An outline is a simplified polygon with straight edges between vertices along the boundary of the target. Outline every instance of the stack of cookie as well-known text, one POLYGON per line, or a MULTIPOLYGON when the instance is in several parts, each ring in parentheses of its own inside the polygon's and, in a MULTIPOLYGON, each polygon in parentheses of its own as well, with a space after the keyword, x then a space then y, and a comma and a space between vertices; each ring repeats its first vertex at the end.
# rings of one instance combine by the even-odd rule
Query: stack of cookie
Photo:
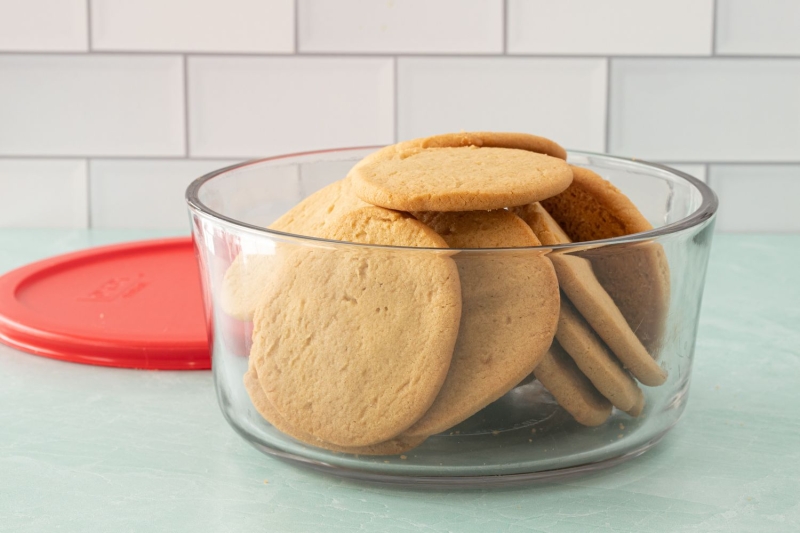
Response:
POLYGON ((532 135, 482 132, 449 134, 403 142, 377 151, 356 164, 346 178, 314 193, 270 226, 282 232, 376 246, 281 245, 273 256, 239 256, 226 273, 221 300, 223 311, 241 320, 253 321, 253 339, 245 385, 257 411, 277 429, 301 441, 327 449, 358 454, 399 454, 458 424, 507 393, 532 373, 576 421, 587 426, 601 425, 615 408, 638 417, 646 402, 640 385, 659 386, 667 377, 653 357, 662 336, 669 297, 669 271, 663 249, 653 244, 593 248, 591 260, 549 246, 617 237, 652 228, 627 197, 594 172, 567 164, 565 150, 553 141, 532 135))

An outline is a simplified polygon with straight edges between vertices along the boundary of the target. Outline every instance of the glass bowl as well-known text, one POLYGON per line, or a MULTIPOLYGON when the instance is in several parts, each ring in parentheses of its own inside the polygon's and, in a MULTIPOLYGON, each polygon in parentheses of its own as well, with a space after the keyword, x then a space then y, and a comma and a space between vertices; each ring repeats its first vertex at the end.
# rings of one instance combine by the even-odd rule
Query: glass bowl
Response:
MULTIPOLYGON (((626 194, 653 226, 654 230, 618 238, 545 247, 494 249, 446 250, 363 245, 288 234, 267 229, 272 222, 314 191, 344 177, 353 164, 377 148, 369 147, 296 154, 243 163, 216 171, 195 180, 186 191, 203 283, 214 379, 220 407, 229 424, 252 445, 269 455, 342 476, 378 482, 437 485, 505 484, 595 470, 638 456, 657 443, 679 419, 687 401, 701 301, 717 203, 714 193, 702 182, 686 174, 661 165, 598 154, 570 151, 568 162, 594 170, 626 194), (641 386, 645 400, 644 410, 637 418, 615 408, 604 423, 590 428, 577 423, 533 376, 523 379, 501 397, 456 426, 429 437, 421 445, 399 455, 377 456, 331 451, 296 440, 267 422, 255 407, 243 383, 252 344, 253 321, 230 315, 224 311, 225 274, 238 256, 245 264, 298 252, 320 257, 354 253, 389 261, 448 254, 461 266, 533 260, 545 254, 555 262, 558 257, 582 257, 590 261, 596 272, 643 268, 652 256, 661 256, 668 268, 669 287, 660 310, 647 306, 650 333, 641 334, 648 324, 630 324, 668 377, 660 387, 641 386)), ((259 281, 280 283, 278 270, 266 267, 259 281)), ((640 298, 662 290, 655 286, 637 288, 640 298)), ((346 335, 359 336, 359 324, 352 324, 346 335)), ((253 292, 257 289, 242 286, 237 289, 253 292)), ((328 272, 332 278, 342 273, 328 272)))

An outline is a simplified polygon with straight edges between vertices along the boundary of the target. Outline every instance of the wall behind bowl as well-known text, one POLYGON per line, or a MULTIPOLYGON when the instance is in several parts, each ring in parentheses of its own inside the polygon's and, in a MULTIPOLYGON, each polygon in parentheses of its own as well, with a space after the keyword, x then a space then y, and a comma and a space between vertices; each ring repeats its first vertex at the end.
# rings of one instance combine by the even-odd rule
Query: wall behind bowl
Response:
POLYGON ((710 183, 722 199, 718 228, 724 231, 800 231, 795 199, 800 197, 800 1, 789 0, 296 0, 0 0, 0 227, 188 227, 182 193, 189 181, 206 172, 247 158, 333 147, 386 143, 439 132, 477 129, 526 131, 552 137, 569 148, 615 153, 672 164, 710 183))

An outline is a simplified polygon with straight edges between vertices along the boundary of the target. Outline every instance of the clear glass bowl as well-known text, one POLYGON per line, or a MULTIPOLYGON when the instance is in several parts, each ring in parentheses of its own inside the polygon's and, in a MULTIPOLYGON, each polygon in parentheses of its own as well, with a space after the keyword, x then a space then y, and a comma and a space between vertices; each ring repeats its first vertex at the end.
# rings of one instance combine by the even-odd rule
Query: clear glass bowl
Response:
POLYGON ((596 427, 583 427, 564 411, 537 380, 528 378, 470 418, 400 456, 372 456, 333 452, 300 442, 274 428, 256 410, 244 386, 253 324, 227 315, 221 305, 224 274, 240 252, 246 259, 301 250, 310 254, 339 254, 348 249, 363 254, 384 254, 388 259, 411 255, 441 254, 442 250, 372 246, 338 242, 271 231, 266 227, 305 197, 346 175, 352 165, 376 148, 354 148, 275 157, 228 167, 199 178, 186 190, 198 258, 202 272, 215 384, 221 410, 232 427, 251 444, 267 454, 342 476, 389 483, 446 485, 503 484, 594 470, 640 455, 659 441, 681 416, 687 401, 700 307, 717 203, 715 195, 704 183, 679 171, 660 165, 592 153, 570 152, 568 162, 594 170, 626 194, 655 228, 651 231, 613 239, 548 247, 506 249, 456 250, 458 262, 512 261, 549 254, 583 256, 596 267, 602 263, 634 265, 648 254, 664 254, 668 263, 670 287, 656 337, 645 341, 659 365, 669 373, 666 383, 657 387, 641 387, 647 400, 643 413, 635 418, 615 409, 605 423, 596 427))

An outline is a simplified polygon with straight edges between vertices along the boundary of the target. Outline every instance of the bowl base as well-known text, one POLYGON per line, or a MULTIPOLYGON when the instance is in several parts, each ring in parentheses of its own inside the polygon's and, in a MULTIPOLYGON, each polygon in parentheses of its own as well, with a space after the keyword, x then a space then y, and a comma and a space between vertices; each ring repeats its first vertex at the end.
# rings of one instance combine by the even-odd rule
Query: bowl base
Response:
POLYGON ((262 452, 291 464, 317 472, 359 482, 389 486, 412 488, 450 489, 455 488, 498 488, 543 482, 589 474, 611 468, 640 456, 658 444, 670 429, 669 428, 641 445, 621 455, 595 462, 563 468, 525 473, 493 475, 465 476, 412 476, 384 474, 346 469, 333 465, 305 459, 279 451, 256 441, 248 440, 255 448, 262 452))

